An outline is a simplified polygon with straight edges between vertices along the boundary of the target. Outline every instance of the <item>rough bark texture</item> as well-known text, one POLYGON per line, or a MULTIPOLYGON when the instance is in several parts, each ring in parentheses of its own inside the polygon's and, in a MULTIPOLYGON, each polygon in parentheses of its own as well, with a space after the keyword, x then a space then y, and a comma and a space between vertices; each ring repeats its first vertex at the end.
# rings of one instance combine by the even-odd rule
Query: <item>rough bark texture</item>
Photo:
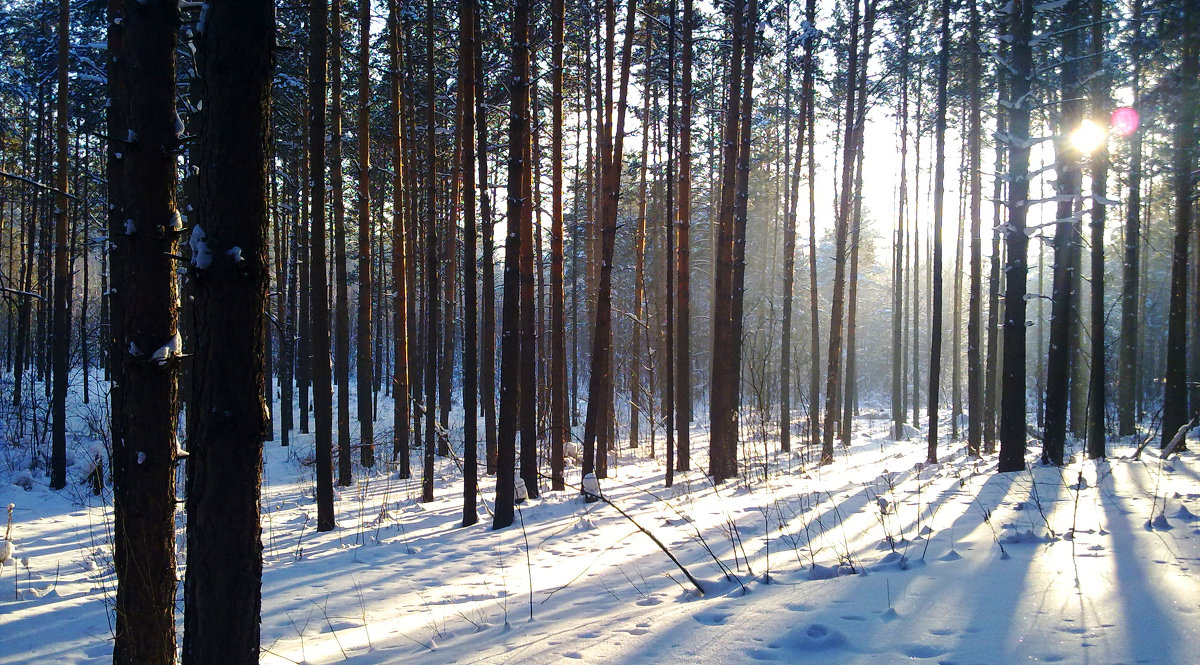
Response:
POLYGON ((195 274, 195 340, 193 395, 199 416, 189 441, 187 509, 188 564, 185 585, 185 628, 182 660, 184 664, 258 663, 262 560, 260 505, 262 445, 268 424, 261 386, 266 382, 264 336, 267 325, 268 256, 267 159, 270 142, 270 91, 274 37, 274 4, 266 0, 211 3, 200 53, 204 81, 209 83, 200 127, 199 225, 203 227, 212 263, 195 274))
POLYGON ((357 119, 358 123, 358 290, 356 372, 357 418, 360 425, 360 461, 364 467, 371 468, 374 464, 375 454, 374 450, 373 407, 374 365, 372 339, 372 297, 373 285, 372 262, 372 238, 370 196, 370 108, 371 90, 370 67, 370 29, 371 13, 369 0, 359 0, 360 10, 358 56, 359 74, 357 119))
POLYGON ((1001 399, 999 472, 1019 471, 1025 467, 1026 361, 1026 291, 1028 238, 1025 233, 1027 214, 1030 114, 1030 74, 1033 69, 1031 40, 1035 0, 1015 0, 1012 7, 1010 31, 1012 36, 1010 61, 1014 72, 1010 86, 1009 129, 1006 139, 1009 146, 1009 170, 1008 223, 1005 229, 1007 252, 1005 271, 1003 384, 1001 399))
POLYGON ((475 23, 479 9, 474 0, 462 0, 459 5, 459 80, 467 83, 459 87, 461 113, 458 128, 461 144, 459 170, 463 189, 464 277, 465 322, 463 352, 463 371, 464 441, 463 464, 464 487, 463 526, 470 526, 478 521, 477 500, 477 428, 478 418, 477 315, 478 305, 476 295, 476 204, 474 169, 475 160, 474 139, 475 107, 475 23))
POLYGON ((176 338, 177 288, 173 258, 179 233, 169 230, 176 211, 175 135, 172 127, 175 110, 175 47, 179 21, 176 1, 150 0, 144 5, 127 6, 124 0, 110 0, 108 29, 109 79, 108 135, 109 227, 111 267, 110 355, 112 362, 112 475, 114 494, 113 552, 117 581, 113 661, 123 665, 167 665, 175 659, 175 556, 176 382, 174 362, 160 365, 150 355, 176 338))
POLYGON ((389 23, 388 46, 393 74, 390 78, 393 172, 392 279, 394 299, 393 316, 393 350, 394 362, 393 375, 394 420, 392 460, 398 463, 398 475, 404 479, 411 477, 410 460, 410 384, 407 304, 408 298, 407 264, 408 260, 405 241, 409 221, 408 208, 404 204, 404 180, 409 167, 404 150, 402 81, 399 74, 402 70, 399 34, 401 27, 398 8, 399 0, 389 0, 389 23))

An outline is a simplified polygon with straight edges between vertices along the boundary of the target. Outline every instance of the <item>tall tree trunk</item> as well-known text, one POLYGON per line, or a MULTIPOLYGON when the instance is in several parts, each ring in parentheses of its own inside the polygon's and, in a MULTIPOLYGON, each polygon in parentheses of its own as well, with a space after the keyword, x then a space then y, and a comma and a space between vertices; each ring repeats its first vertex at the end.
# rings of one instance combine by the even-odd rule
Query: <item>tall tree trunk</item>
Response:
POLYGON ((426 255, 424 278, 426 302, 426 334, 424 348, 424 387, 425 445, 423 457, 422 490, 422 502, 431 502, 434 498, 434 455, 438 437, 436 416, 439 319, 441 305, 439 301, 439 269, 436 203, 437 197, 436 110, 434 17, 435 10, 433 0, 426 2, 425 30, 426 50, 426 164, 426 227, 424 236, 426 255))
MULTIPOLYGON (((475 113, 477 143, 476 147, 478 166, 483 245, 483 285, 482 338, 481 343, 482 361, 480 381, 482 405, 485 422, 485 449, 486 473, 496 474, 497 444, 497 433, 495 391, 495 325, 494 224, 488 192, 487 149, 487 124, 486 107, 483 102, 483 80, 482 39, 478 38, 474 40, 475 59, 478 64, 474 83, 476 108, 475 113)), ((481 36, 479 11, 474 14, 474 34, 481 36)))
POLYGON ((563 0, 552 0, 551 7, 552 35, 552 133, 551 140, 552 196, 551 225, 551 314, 550 420, 551 490, 558 491, 565 490, 564 463, 564 443, 570 434, 567 407, 564 272, 563 171, 563 134, 564 18, 563 0))
POLYGON ((1061 466, 1064 462, 1065 438, 1069 422, 1068 401, 1071 380, 1070 357, 1079 340, 1072 339, 1073 321, 1075 317, 1076 277, 1080 241, 1074 200, 1080 189, 1081 174, 1078 165, 1082 156, 1070 143, 1068 135, 1078 127, 1083 115, 1082 101, 1078 97, 1079 77, 1077 68, 1078 46, 1079 0, 1069 0, 1063 8, 1064 21, 1067 26, 1062 38, 1061 95, 1061 120, 1055 145, 1058 202, 1054 243, 1054 265, 1049 349, 1046 368, 1046 393, 1043 462, 1061 466))
MULTIPOLYGON (((538 360, 536 325, 539 309, 535 300, 535 253, 540 253, 540 247, 535 248, 534 217, 536 205, 533 195, 533 178, 536 167, 533 148, 533 129, 531 125, 528 141, 524 144, 526 169, 520 184, 522 197, 519 262, 520 284, 520 360, 519 365, 520 395, 519 420, 521 446, 519 464, 520 475, 529 497, 534 498, 538 496, 537 432, 538 360)), ((536 77, 531 66, 529 91, 530 103, 536 92, 536 77)), ((531 61, 535 59, 531 47, 529 56, 531 61)), ((532 35, 526 35, 527 43, 532 40, 532 35)), ((537 21, 531 16, 531 26, 537 21)))
MULTIPOLYGON (((610 122, 598 122, 600 138, 601 190, 599 216, 601 242, 598 275, 596 313, 593 333, 588 405, 585 420, 582 473, 585 477, 595 469, 597 477, 606 476, 608 435, 601 430, 607 430, 611 419, 612 363, 611 345, 612 341, 611 278, 617 222, 617 217, 630 69, 634 34, 637 0, 628 0, 619 78, 619 100, 616 111, 615 131, 610 122)), ((610 55, 613 48, 611 39, 608 48, 610 55)), ((611 6, 610 13, 616 13, 611 6)))
MULTIPOLYGON (((501 529, 512 525, 514 518, 516 443, 520 394, 520 295, 519 254, 522 237, 521 228, 526 202, 522 196, 507 197, 508 216, 505 249, 501 349, 501 372, 495 508, 492 529, 501 529)), ((529 107, 529 47, 528 42, 530 0, 514 0, 511 28, 512 56, 509 132, 508 188, 520 192, 530 167, 526 161, 530 132, 529 107)))
POLYGON ((334 233, 334 283, 335 293, 334 370, 337 387, 337 428, 338 486, 349 486, 352 479, 352 460, 350 422, 349 347, 350 338, 346 244, 342 130, 342 75, 342 0, 331 0, 330 8, 331 22, 330 49, 331 85, 331 114, 329 132, 329 154, 334 233))
MULTIPOLYGON (((642 387, 642 335, 644 326, 643 317, 643 306, 645 290, 645 256, 647 221, 646 217, 647 201, 647 173, 649 157, 649 140, 651 125, 650 115, 651 81, 650 66, 643 71, 642 139, 639 175, 638 217, 634 240, 635 275, 633 297, 633 328, 631 339, 629 366, 630 419, 629 426, 629 448, 637 448, 639 441, 639 426, 642 395, 649 395, 642 387)), ((652 34, 647 19, 642 26, 645 32, 644 56, 648 64, 653 56, 652 34)))
POLYGON ((815 157, 815 105, 814 101, 815 57, 815 42, 816 0, 806 0, 806 21, 813 32, 805 44, 805 63, 802 87, 802 95, 806 116, 810 119, 807 123, 808 137, 807 148, 808 178, 807 182, 809 211, 809 257, 810 361, 808 407, 809 415, 809 443, 814 447, 820 435, 820 328, 818 288, 817 282, 815 180, 816 168, 815 157))
POLYGON ((912 17, 904 17, 900 59, 900 116, 898 122, 900 141, 900 174, 897 221, 894 242, 893 260, 891 402, 893 439, 898 440, 904 438, 904 426, 907 422, 906 407, 906 390, 907 366, 905 362, 903 329, 906 318, 905 297, 905 219, 908 203, 908 167, 909 67, 912 38, 912 17))
POLYGON ((69 0, 59 0, 57 36, 58 58, 56 80, 57 86, 55 119, 56 143, 56 183, 54 237, 53 332, 51 347, 53 387, 51 402, 51 439, 52 443, 50 488, 61 489, 66 486, 66 400, 69 381, 69 362, 71 310, 71 292, 73 288, 73 276, 70 269, 68 234, 68 167, 69 136, 68 131, 68 69, 70 14, 69 0))
MULTIPOLYGON (((1139 292, 1141 227, 1142 133, 1139 129, 1130 136, 1128 176, 1128 194, 1124 233, 1124 248, 1122 272, 1120 353, 1119 357, 1117 406, 1118 432, 1119 436, 1132 436, 1136 431, 1138 391, 1137 379, 1139 362, 1138 343, 1140 321, 1139 292)), ((1139 107, 1141 99, 1142 0, 1134 0, 1132 8, 1132 25, 1134 32, 1130 46, 1131 76, 1131 102, 1134 109, 1139 107)))
POLYGON ((984 415, 985 411, 983 382, 990 374, 984 372, 982 356, 982 261, 981 228, 982 179, 981 172, 981 86, 982 74, 979 45, 981 29, 977 0, 969 0, 968 75, 969 82, 968 147, 970 242, 970 268, 967 355, 968 452, 973 456, 979 456, 982 448, 984 415))
MULTIPOLYGON (((178 336, 176 321, 178 292, 173 258, 178 232, 159 230, 171 226, 176 214, 175 114, 175 74, 174 57, 179 20, 177 3, 170 0, 151 0, 143 7, 126 7, 124 0, 110 0, 108 11, 108 135, 109 237, 111 241, 111 313, 109 345, 113 379, 111 391, 114 566, 117 574, 113 663, 135 665, 174 663, 175 655, 175 560, 176 380, 174 367, 153 360, 154 349, 169 349, 178 336)), ((257 384, 249 388, 257 395, 257 384)))
POLYGON ((393 167, 392 285, 394 301, 393 322, 394 365, 393 374, 393 437, 392 460, 398 463, 399 476, 403 479, 411 478, 410 459, 410 408, 411 402, 409 358, 407 254, 405 241, 411 221, 410 211, 404 203, 405 177, 411 166, 405 155, 403 133, 403 116, 402 69, 399 32, 402 28, 399 13, 399 0, 389 0, 388 46, 392 71, 390 88, 393 167))
MULTIPOLYGON (((1109 160, 1107 140, 1093 155, 1091 162, 1092 198, 1091 221, 1091 344, 1092 352, 1088 398, 1087 453, 1090 460, 1106 456, 1105 406, 1106 402, 1106 315, 1104 301, 1104 234, 1107 200, 1107 179, 1109 160)), ((1105 43, 1104 3, 1100 0, 1091 0, 1091 80, 1089 84, 1093 121, 1102 127, 1107 118, 1107 110, 1111 106, 1108 74, 1104 71, 1103 54, 1105 43)))
POLYGON ((678 344, 674 367, 677 402, 675 408, 677 435, 676 469, 680 471, 690 470, 690 428, 692 409, 690 342, 691 325, 690 286, 692 152, 692 120, 694 93, 692 80, 694 11, 693 0, 684 0, 682 35, 681 95, 679 139, 678 212, 677 288, 678 316, 676 339, 678 344))
POLYGON ((744 29, 746 0, 733 0, 731 35, 733 41, 728 68, 728 89, 722 135, 723 147, 720 204, 715 233, 715 261, 713 281, 712 365, 711 369, 709 473, 717 484, 736 475, 737 409, 740 376, 733 362, 733 346, 741 340, 735 340, 732 319, 735 261, 737 171, 740 143, 739 139, 743 55, 746 45, 746 34, 744 29))
POLYGON ((938 422, 942 329, 942 236, 945 164, 945 144, 947 101, 947 84, 949 64, 951 0, 941 0, 941 47, 939 57, 936 98, 934 182, 932 246, 933 250, 932 277, 932 309, 930 365, 928 399, 928 422, 927 463, 937 463, 938 422))
POLYGON ((1192 171, 1195 166, 1196 81, 1200 75, 1198 60, 1200 34, 1200 9, 1187 2, 1183 14, 1181 35, 1182 55, 1179 70, 1180 89, 1175 104, 1175 125, 1172 164, 1172 173, 1175 202, 1175 232, 1172 258, 1163 409, 1162 447, 1166 447, 1179 429, 1188 419, 1187 357, 1188 263, 1189 244, 1192 222, 1192 199, 1195 181, 1192 171))
MULTIPOLYGON (((996 453, 996 409, 998 405, 1001 385, 1000 358, 1000 294, 1003 275, 1001 268, 1001 222, 1004 182, 998 175, 1004 171, 1004 141, 997 139, 994 145, 993 180, 992 198, 995 202, 992 224, 994 230, 992 234, 988 302, 986 367, 983 391, 983 452, 989 454, 996 453)), ((1000 102, 1006 102, 1007 84, 1008 78, 999 66, 995 71, 997 82, 997 108, 1001 108, 1000 102)), ((1006 113, 996 112, 996 136, 1006 136, 1008 131, 1006 113)), ((1000 44, 998 52, 1001 57, 1008 57, 1004 44, 1000 44)), ((1000 31, 1008 31, 1002 18, 996 27, 1000 31)))
POLYGON ((461 144, 459 168, 463 191, 464 281, 465 326, 463 348, 463 404, 464 408, 463 495, 463 526, 469 526, 478 522, 478 512, 476 503, 478 466, 477 453, 478 394, 477 331, 476 219, 475 214, 476 193, 474 176, 475 152, 474 132, 475 118, 476 39, 475 26, 479 9, 475 0, 461 0, 459 4, 459 89, 461 114, 458 119, 458 128, 461 144))
POLYGON ((326 62, 328 10, 324 0, 310 0, 309 89, 308 99, 310 105, 309 132, 310 186, 311 198, 308 293, 310 321, 311 376, 313 387, 315 426, 316 483, 318 511, 317 531, 330 531, 336 526, 333 505, 332 452, 332 415, 333 403, 330 358, 328 287, 326 276, 325 157, 327 60, 326 62))
POLYGON ((1035 0, 1015 0, 1010 13, 1011 55, 1009 61, 1012 68, 1008 112, 1008 133, 1001 138, 1009 147, 1009 170, 1008 223, 1005 228, 1007 251, 1005 274, 1006 291, 1004 301, 1003 371, 999 438, 1000 442, 999 472, 1019 471, 1025 468, 1026 360, 1026 291, 1028 238, 1026 234, 1031 100, 1029 95, 1033 70, 1032 39, 1035 0))
POLYGON ((199 219, 212 260, 206 269, 198 265, 195 287, 196 343, 193 378, 197 413, 221 415, 197 419, 189 441, 187 511, 188 564, 185 585, 185 629, 182 661, 186 664, 257 663, 259 659, 262 556, 260 509, 263 443, 267 422, 260 387, 267 381, 264 334, 267 324, 268 255, 267 158, 271 143, 270 116, 274 37, 274 4, 266 0, 235 4, 216 4, 210 8, 200 50, 204 81, 210 82, 202 114, 200 160, 199 187, 199 219))
POLYGON ((359 37, 358 138, 358 290, 356 378, 357 416, 360 426, 360 460, 363 466, 369 468, 374 465, 373 395, 374 367, 372 340, 372 299, 373 285, 371 244, 373 236, 371 222, 370 193, 370 41, 371 5, 370 0, 359 0, 360 8, 359 37))
POLYGON ((856 103, 860 10, 858 0, 854 0, 851 17, 845 93, 844 133, 842 141, 841 188, 838 204, 835 231, 835 270, 831 311, 830 335, 826 381, 825 412, 820 464, 833 463, 833 440, 839 430, 837 426, 838 416, 843 335, 843 319, 845 304, 847 250, 853 176, 856 103))

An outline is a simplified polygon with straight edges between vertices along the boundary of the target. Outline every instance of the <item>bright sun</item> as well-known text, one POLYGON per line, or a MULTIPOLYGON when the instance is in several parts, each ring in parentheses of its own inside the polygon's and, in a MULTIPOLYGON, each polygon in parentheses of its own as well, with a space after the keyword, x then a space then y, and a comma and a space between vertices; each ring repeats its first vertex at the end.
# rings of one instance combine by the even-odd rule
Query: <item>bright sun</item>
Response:
POLYGON ((1074 130, 1070 136, 1071 143, 1076 150, 1085 155, 1090 154, 1102 146, 1106 138, 1106 132, 1101 126, 1090 120, 1084 119, 1076 130, 1074 130))

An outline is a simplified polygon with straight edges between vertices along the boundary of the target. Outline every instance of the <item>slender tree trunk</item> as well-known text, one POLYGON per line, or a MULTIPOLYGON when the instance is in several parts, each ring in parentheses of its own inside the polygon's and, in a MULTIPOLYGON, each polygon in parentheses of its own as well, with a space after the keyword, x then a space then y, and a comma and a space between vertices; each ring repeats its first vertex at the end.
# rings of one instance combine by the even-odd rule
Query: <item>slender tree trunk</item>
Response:
MULTIPOLYGON (((485 448, 486 470, 488 474, 496 474, 497 446, 497 434, 495 392, 495 324, 494 225, 488 192, 487 149, 487 125, 486 108, 483 102, 483 80, 482 39, 478 38, 474 40, 475 59, 478 64, 474 80, 476 109, 475 116, 477 143, 476 147, 478 167, 483 244, 483 283, 482 340, 480 346, 482 354, 480 385, 485 424, 485 448)), ((483 36, 480 27, 480 12, 476 11, 473 17, 476 35, 483 36)))
MULTIPOLYGON (((595 469, 597 477, 606 476, 608 436, 601 431, 608 429, 611 417, 612 365, 611 345, 612 341, 611 277, 617 222, 617 215, 630 70, 637 1, 629 0, 621 58, 619 85, 619 101, 617 106, 615 132, 609 122, 600 122, 600 161, 602 174, 599 219, 601 230, 601 240, 595 323, 593 330, 591 371, 589 378, 589 393, 584 436, 584 460, 581 471, 585 477, 595 469)), ((612 53, 611 39, 607 49, 612 53)))
POLYGON ((71 310, 71 292, 73 288, 73 276, 70 269, 70 246, 68 242, 68 167, 69 136, 68 131, 68 69, 70 14, 69 0, 59 0, 57 36, 58 61, 56 79, 57 86, 55 119, 56 145, 56 182, 54 237, 53 334, 51 345, 53 388, 51 403, 51 475, 49 486, 53 489, 62 489, 66 484, 66 400, 69 381, 69 362, 71 310))
MULTIPOLYGON (((1140 128, 1130 136, 1128 178, 1128 194, 1124 233, 1124 248, 1122 273, 1120 355, 1119 359, 1117 409, 1119 436, 1132 436, 1136 430, 1138 393, 1137 377, 1139 361, 1138 346, 1140 309, 1138 296, 1139 292, 1141 228, 1142 132, 1140 128)), ((1138 109, 1141 99, 1141 85, 1142 0, 1134 0, 1132 8, 1132 25, 1134 32, 1130 46, 1132 106, 1138 109)))
POLYGON ((360 426, 360 461, 364 467, 371 468, 374 464, 373 394, 374 372, 372 329, 372 301, 373 285, 371 244, 373 236, 371 222, 370 191, 370 40, 371 4, 368 0, 360 0, 359 29, 358 144, 358 289, 356 378, 357 416, 360 426))
POLYGON ((1031 99, 1029 95, 1033 68, 1032 47, 1034 0, 1015 0, 1010 15, 1011 53, 1010 62, 1012 70, 1008 111, 1008 133, 1001 138, 1009 145, 1009 170, 1008 223, 1005 228, 1007 251, 1005 271, 1003 380, 1001 399, 999 472, 1019 471, 1025 468, 1026 360, 1026 313, 1027 245, 1026 224, 1027 214, 1030 118, 1031 99))
POLYGON ((850 39, 847 60, 846 87, 841 183, 835 230, 835 270, 830 321, 830 336, 826 382, 824 426, 820 464, 833 463, 833 440, 838 431, 838 396, 841 391, 839 384, 841 369, 846 280, 846 265, 853 176, 856 103, 860 10, 858 0, 854 0, 850 29, 850 39))
POLYGON ((459 170, 463 189, 464 277, 465 324, 463 350, 463 375, 464 437, 463 466, 464 485, 463 494, 463 526, 470 526, 478 521, 476 498, 478 489, 477 428, 478 419, 477 312, 476 274, 475 161, 475 118, 476 40, 475 25, 479 9, 475 0, 461 0, 459 4, 459 89, 461 114, 457 121, 461 144, 459 170))
MULTIPOLYGON (((1104 144, 1093 154, 1091 162, 1092 198, 1091 221, 1091 345, 1092 351, 1089 388, 1087 439, 1087 453, 1090 460, 1106 456, 1105 406, 1106 402, 1106 316, 1104 300, 1105 287, 1104 262, 1104 234, 1107 200, 1107 178, 1109 163, 1107 139, 1104 144)), ((1110 98, 1108 74, 1104 71, 1103 54, 1105 43, 1104 5, 1102 0, 1091 0, 1091 61, 1092 69, 1090 87, 1093 121, 1102 126, 1107 119, 1110 98)))
MULTIPOLYGON (((514 518, 516 443, 520 403, 520 300, 519 254, 522 237, 521 228, 526 202, 523 197, 509 195, 508 200, 508 216, 505 253, 501 347, 501 376, 495 509, 492 529, 501 529, 512 525, 514 518)), ((511 81, 509 132, 508 188, 517 192, 521 192, 530 166, 526 161, 530 132, 529 109, 529 51, 528 38, 530 6, 529 0, 517 0, 513 3, 511 81)))
POLYGON ((678 320, 676 338, 678 344, 674 367, 677 401, 675 408, 677 435, 676 469, 680 471, 690 470, 690 427, 692 412, 690 340, 691 331, 690 286, 692 153, 692 119, 694 96, 692 76, 694 11, 693 0, 684 0, 682 36, 680 128, 679 132, 678 221, 677 280, 678 320))
POLYGON ((154 360, 155 349, 169 349, 179 335, 176 323, 178 291, 173 258, 178 231, 162 231, 176 215, 175 135, 172 127, 175 110, 175 52, 179 19, 177 3, 169 0, 151 0, 144 6, 127 8, 123 0, 110 0, 108 11, 108 135, 109 237, 111 241, 111 315, 109 339, 113 378, 111 392, 114 568, 117 574, 113 663, 133 665, 168 665, 175 660, 175 498, 177 385, 174 366, 154 360))
POLYGON ((950 17, 951 5, 950 0, 941 0, 941 46, 938 69, 935 129, 934 196, 932 204, 934 217, 932 235, 933 254, 932 275, 932 309, 930 366, 928 400, 928 423, 927 463, 937 463, 938 422, 942 329, 942 235, 945 165, 945 144, 950 37, 950 17))
POLYGON ((436 204, 437 197, 436 108, 434 19, 434 0, 428 0, 426 4, 425 30, 426 48, 426 193, 426 228, 424 236, 426 256, 424 280, 426 301, 426 335, 424 347, 424 389, 425 443, 423 459, 422 490, 422 503, 434 500, 434 455, 438 437, 436 416, 438 341, 440 337, 439 267, 436 204))
POLYGON ((552 38, 552 133, 551 140, 552 196, 551 225, 551 314, 550 420, 551 488, 554 492, 565 490, 564 461, 564 443, 570 434, 567 407, 564 275, 563 168, 563 137, 564 15, 563 0, 553 0, 551 4, 552 38))
POLYGON ((977 457, 981 454, 985 408, 983 383, 990 374, 984 372, 982 356, 982 254, 981 237, 982 169, 981 154, 981 86, 982 72, 978 45, 981 29, 977 0, 969 0, 968 75, 969 82, 968 145, 970 239, 970 271, 967 354, 968 452, 977 457))
MULTIPOLYGON (((650 99, 654 93, 650 86, 650 66, 644 69, 642 90, 643 102, 642 115, 643 121, 639 179, 638 217, 634 240, 635 273, 633 299, 633 327, 629 363, 630 409, 629 448, 637 448, 639 441, 639 425, 642 395, 649 395, 642 387, 642 368, 644 363, 642 355, 643 309, 645 289, 645 271, 647 187, 647 173, 649 157, 650 115, 650 99)), ((644 24, 645 36, 644 53, 648 63, 653 55, 652 35, 648 19, 644 24)))
MULTIPOLYGON (((1004 182, 999 176, 1004 167, 1004 141, 996 139, 993 169, 994 174, 992 197, 995 202, 992 226, 994 230, 992 234, 988 303, 986 367, 983 391, 983 452, 989 454, 996 453, 996 408, 999 402, 1001 384, 1000 361, 1000 315, 1001 305, 1000 296, 1003 273, 1001 269, 1001 222, 1004 182)), ((1008 78, 1002 68, 996 68, 997 104, 1006 100, 1008 78)), ((996 136, 1006 136, 1008 130, 1006 113, 998 112, 996 116, 996 136)), ((1001 43, 998 53, 1002 57, 1007 57, 1007 51, 1001 43)), ((1007 27, 1001 19, 997 26, 997 30, 1006 31, 1007 27)))
POLYGON ((1057 179, 1057 194, 1062 200, 1058 203, 1054 244, 1053 297, 1046 379, 1045 426, 1042 458, 1044 463, 1063 466, 1066 434, 1070 419, 1068 407, 1071 380, 1070 357, 1079 340, 1072 339, 1073 320, 1075 316, 1077 257, 1080 242, 1074 198, 1079 193, 1081 176, 1078 164, 1082 156, 1070 143, 1067 137, 1079 124, 1083 116, 1082 100, 1077 99, 1079 83, 1077 64, 1079 39, 1076 27, 1080 20, 1079 0, 1069 0, 1063 9, 1064 20, 1068 28, 1062 36, 1061 119, 1055 144, 1057 179))
POLYGON ((411 220, 404 202, 404 180, 411 165, 405 157, 403 135, 403 100, 401 70, 399 0, 389 0, 388 45, 392 72, 390 89, 393 168, 392 284, 394 301, 393 322, 394 365, 393 374, 393 437, 392 460, 398 463, 398 474, 403 479, 411 478, 410 459, 410 407, 411 403, 409 359, 407 255, 405 240, 411 220))
POLYGON ((328 9, 324 0, 310 0, 309 91, 310 116, 309 139, 311 214, 308 275, 309 279, 308 291, 311 340, 311 361, 314 404, 316 476, 318 513, 317 531, 330 531, 336 526, 333 505, 332 454, 332 415, 333 403, 329 345, 328 285, 326 277, 325 158, 327 64, 326 60, 328 9))
MULTIPOLYGON (((540 247, 535 249, 534 217, 536 202, 533 197, 533 178, 536 167, 533 148, 533 123, 531 118, 529 136, 524 145, 526 169, 520 182, 522 203, 521 215, 519 263, 520 283, 520 356, 519 364, 520 396, 519 418, 520 436, 519 471, 529 497, 538 497, 537 430, 538 362, 536 326, 539 309, 535 300, 535 253, 540 253, 540 247)), ((530 103, 536 92, 535 75, 531 64, 529 91, 530 103)), ((531 46, 529 60, 535 60, 531 46)), ((531 15, 530 23, 535 25, 536 21, 531 15)), ((527 35, 526 42, 530 42, 533 36, 527 35)))
POLYGON ((897 440, 904 438, 904 426, 907 422, 906 411, 906 390, 907 366, 905 362, 903 329, 906 318, 905 299, 905 218, 908 202, 908 165, 909 67, 912 36, 912 19, 904 19, 904 29, 901 46, 900 61, 900 117, 898 121, 900 140, 900 176, 897 224, 894 239, 893 260, 891 402, 893 438, 897 440))
POLYGON ((330 8, 331 28, 330 42, 331 114, 329 131, 330 171, 334 234, 335 327, 334 334, 334 373, 337 386, 337 430, 338 486, 350 486, 352 478, 352 462, 350 420, 349 349, 350 336, 346 247, 345 213, 342 141, 342 95, 342 0, 331 0, 330 8))

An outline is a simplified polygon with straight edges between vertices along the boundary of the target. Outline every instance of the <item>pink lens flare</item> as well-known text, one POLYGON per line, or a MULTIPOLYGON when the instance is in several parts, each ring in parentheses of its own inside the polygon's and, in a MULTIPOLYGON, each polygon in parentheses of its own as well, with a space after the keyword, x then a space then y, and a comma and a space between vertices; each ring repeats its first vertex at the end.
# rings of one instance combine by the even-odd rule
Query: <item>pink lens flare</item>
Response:
POLYGON ((1138 128, 1140 119, 1137 111, 1131 107, 1120 107, 1111 112, 1110 122, 1112 131, 1118 135, 1123 136, 1128 136, 1135 132, 1138 128))

